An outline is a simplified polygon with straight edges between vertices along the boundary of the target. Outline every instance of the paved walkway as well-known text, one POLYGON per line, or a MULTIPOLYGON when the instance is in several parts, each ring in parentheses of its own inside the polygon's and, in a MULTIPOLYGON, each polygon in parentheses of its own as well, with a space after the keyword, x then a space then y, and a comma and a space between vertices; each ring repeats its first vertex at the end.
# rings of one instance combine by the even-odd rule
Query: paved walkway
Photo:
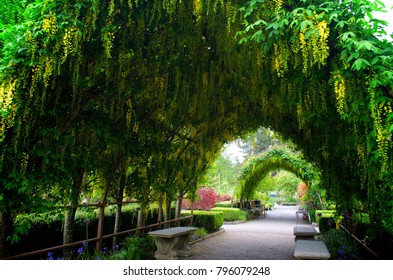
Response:
POLYGON ((293 259, 295 244, 293 230, 296 223, 296 216, 295 212, 298 210, 298 206, 277 206, 271 211, 267 211, 267 217, 254 220, 239 224, 222 225, 225 231, 221 233, 191 245, 193 255, 185 259, 204 260, 289 260, 293 259))

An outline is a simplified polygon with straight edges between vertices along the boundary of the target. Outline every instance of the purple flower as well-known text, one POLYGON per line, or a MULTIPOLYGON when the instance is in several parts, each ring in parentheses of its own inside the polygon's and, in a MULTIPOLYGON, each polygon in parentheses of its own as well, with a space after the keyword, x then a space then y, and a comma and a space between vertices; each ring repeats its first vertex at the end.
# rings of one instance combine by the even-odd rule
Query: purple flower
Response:
POLYGON ((84 248, 87 247, 88 243, 87 241, 83 241, 82 244, 82 245, 84 248))
POLYGON ((53 252, 48 252, 47 256, 48 258, 46 259, 50 260, 53 260, 53 252))
POLYGON ((117 245, 113 246, 113 250, 115 251, 119 251, 120 247, 120 245, 119 244, 115 244, 117 245))
POLYGON ((84 249, 84 247, 80 247, 77 252, 78 252, 79 255, 83 253, 84 249))
POLYGON ((108 253, 108 248, 107 247, 103 247, 101 250, 101 253, 104 255, 108 253))

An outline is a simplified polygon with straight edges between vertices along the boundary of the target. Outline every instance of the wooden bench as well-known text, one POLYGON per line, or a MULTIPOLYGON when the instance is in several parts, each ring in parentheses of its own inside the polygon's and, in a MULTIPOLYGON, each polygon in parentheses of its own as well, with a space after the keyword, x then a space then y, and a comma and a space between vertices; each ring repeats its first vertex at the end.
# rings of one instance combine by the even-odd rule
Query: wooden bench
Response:
POLYGON ((323 260, 328 259, 331 257, 330 253, 327 248, 325 243, 323 241, 315 240, 297 240, 295 246, 294 257, 297 259, 319 260, 323 260))
POLYGON ((316 236, 319 234, 317 230, 312 226, 310 225, 296 225, 294 228, 295 241, 296 241, 300 239, 311 240, 315 239, 315 235, 316 236))
POLYGON ((157 246, 157 250, 155 253, 155 258, 163 260, 171 260, 176 259, 181 256, 182 257, 186 257, 191 255, 191 249, 188 245, 189 239, 190 234, 198 229, 194 227, 175 227, 171 228, 165 229, 149 232, 149 235, 153 237, 157 246))

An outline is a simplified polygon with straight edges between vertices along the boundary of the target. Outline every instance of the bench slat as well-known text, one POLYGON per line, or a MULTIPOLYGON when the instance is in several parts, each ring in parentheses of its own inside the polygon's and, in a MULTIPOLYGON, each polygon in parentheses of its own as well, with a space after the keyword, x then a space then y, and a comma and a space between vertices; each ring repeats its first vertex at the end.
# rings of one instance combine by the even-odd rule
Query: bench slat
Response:
POLYGON ((328 259, 331 257, 330 253, 327 248, 325 243, 323 241, 311 240, 297 240, 295 246, 294 257, 298 259, 315 259, 317 260, 328 259))
POLYGON ((178 236, 188 234, 197 230, 197 228, 195 227, 175 227, 171 228, 154 231, 149 232, 148 234, 154 237, 168 238, 172 238, 178 236))
POLYGON ((294 228, 294 235, 297 236, 315 236, 319 234, 313 226, 304 226, 296 225, 294 228))

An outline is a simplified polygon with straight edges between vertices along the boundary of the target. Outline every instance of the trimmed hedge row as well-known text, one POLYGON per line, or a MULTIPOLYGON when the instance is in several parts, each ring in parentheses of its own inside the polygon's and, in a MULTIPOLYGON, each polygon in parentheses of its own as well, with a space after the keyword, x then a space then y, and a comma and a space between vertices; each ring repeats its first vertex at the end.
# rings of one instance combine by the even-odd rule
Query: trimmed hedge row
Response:
POLYGON ((247 216, 247 211, 243 210, 241 210, 238 208, 217 207, 216 207, 214 208, 213 208, 209 211, 216 211, 223 212, 223 217, 224 221, 231 221, 246 220, 247 216))
POLYGON ((219 202, 215 204, 215 207, 220 207, 233 208, 231 207, 236 206, 235 204, 237 203, 232 203, 232 201, 221 201, 223 202, 219 202))
POLYGON ((329 231, 331 229, 337 228, 336 227, 335 210, 316 210, 315 213, 315 218, 318 225, 319 229, 322 233, 329 231))
MULTIPOLYGON (((200 228, 205 228, 206 231, 210 233, 214 232, 219 230, 223 224, 224 220, 224 216, 223 212, 217 211, 208 211, 194 210, 193 226, 200 228)), ((191 211, 189 210, 185 210, 181 212, 183 217, 184 216, 190 215, 191 211)))
MULTIPOLYGON (((27 233, 20 236, 20 241, 12 245, 12 256, 23 253, 56 246, 61 245, 63 241, 63 214, 46 214, 22 215, 18 218, 19 222, 28 225, 29 229, 27 233)), ((97 236, 98 218, 98 211, 81 209, 77 211, 75 219, 74 240, 76 241, 85 240, 87 235, 89 239, 97 236)), ((137 224, 137 210, 135 205, 122 207, 122 219, 120 227, 120 231, 136 228, 137 224)), ((113 233, 115 221, 115 206, 106 208, 104 220, 104 235, 113 233)), ((146 220, 146 224, 153 224, 157 222, 158 215, 158 211, 157 207, 151 207, 147 214, 146 220)), ((103 246, 111 247, 112 239, 103 240, 103 246)), ((126 237, 126 235, 119 236, 119 240, 126 237)), ((172 218, 176 210, 172 209, 172 218)))
MULTIPOLYGON (((19 218, 20 223, 28 225, 29 229, 27 233, 20 236, 20 241, 12 245, 12 256, 23 253, 56 246, 61 245, 63 241, 63 214, 46 214, 24 215, 19 218)), ((97 233, 98 219, 98 211, 86 210, 81 209, 77 211, 75 219, 74 240, 77 241, 86 239, 86 235, 90 238, 96 237, 97 233)), ((209 233, 214 232, 219 230, 223 224, 225 214, 221 211, 202 211, 196 210, 194 213, 194 227, 203 228, 209 233)), ((123 207, 122 212, 122 222, 120 227, 120 231, 136 228, 137 222, 137 212, 136 207, 123 207)), ((113 233, 115 218, 115 207, 108 207, 105 212, 104 225, 104 235, 113 233)), ((157 222, 158 210, 156 207, 152 207, 148 212, 146 220, 146 224, 152 224, 157 222)), ((112 239, 103 240, 103 247, 111 247, 112 239)), ((182 216, 190 215, 190 211, 183 211, 182 216)), ((182 221, 182 225, 187 226, 189 221, 182 221)), ((172 209, 172 218, 174 215, 175 209, 172 209)), ((239 213, 241 209, 232 209, 239 213)), ((118 237, 120 240, 127 235, 118 237)), ((232 214, 238 216, 242 214, 232 214)))

